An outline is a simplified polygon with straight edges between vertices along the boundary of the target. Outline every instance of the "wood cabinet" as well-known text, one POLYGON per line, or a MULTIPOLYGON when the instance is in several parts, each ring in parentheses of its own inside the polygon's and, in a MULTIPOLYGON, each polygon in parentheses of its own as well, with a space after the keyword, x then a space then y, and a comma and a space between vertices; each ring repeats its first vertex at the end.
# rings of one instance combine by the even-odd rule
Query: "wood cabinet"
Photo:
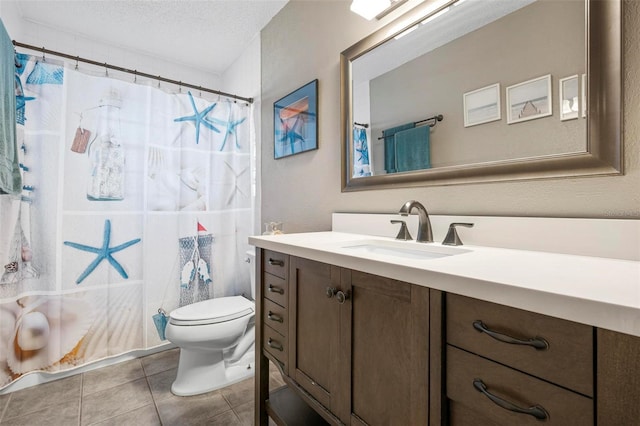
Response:
POLYGON ((287 363, 289 345, 288 340, 288 331, 284 321, 288 324, 288 316, 287 303, 289 295, 288 274, 289 257, 280 253, 268 251, 264 251, 264 268, 260 275, 262 279, 264 299, 262 306, 262 337, 262 346, 278 363, 283 372, 287 375, 289 367, 287 363))
POLYGON ((338 378, 345 366, 341 364, 339 353, 340 335, 340 306, 333 297, 333 293, 327 296, 328 290, 339 286, 340 269, 329 265, 305 259, 292 257, 290 269, 290 308, 292 321, 289 328, 291 337, 289 354, 290 376, 296 383, 331 413, 335 414, 340 411, 340 402, 338 378))
POLYGON ((291 377, 329 412, 325 415, 330 422, 358 425, 380 425, 399 424, 426 425, 428 421, 428 368, 429 292, 426 288, 300 258, 292 258, 290 270, 290 313, 296 321, 290 323, 290 346, 289 361, 291 377))
POLYGON ((352 366, 347 390, 348 416, 340 418, 344 423, 355 425, 428 425, 429 341, 429 289, 394 280, 356 271, 343 270, 342 285, 343 291, 350 295, 350 299, 342 305, 341 320, 341 335, 343 354, 341 361, 352 366))
MULTIPOLYGON (((291 256, 286 286, 288 294, 286 313, 288 324, 286 336, 274 335, 285 340, 288 347, 285 351, 275 351, 266 343, 283 324, 269 325, 268 313, 279 315, 271 299, 266 299, 268 287, 265 281, 261 287, 265 295, 261 305, 263 322, 262 333, 263 349, 270 359, 279 359, 283 352, 288 351, 285 363, 281 364, 286 383, 329 424, 368 425, 427 425, 429 421, 429 289, 390 279, 291 256)), ((257 415, 258 424, 265 424, 263 419, 257 415)), ((265 269, 262 276, 272 279, 265 269)))
POLYGON ((640 337, 632 336, 598 328, 597 333, 597 350, 596 354, 597 362, 597 426, 637 426, 640 422, 640 337))
POLYGON ((256 425, 268 425, 267 413, 280 425, 467 425, 500 426, 545 424, 571 426, 637 426, 640 415, 640 338, 497 304, 430 289, 425 287, 267 250, 260 250, 257 263, 258 287, 256 341, 256 425), (278 365, 287 387, 275 390, 268 389, 268 361, 278 365))
POLYGON ((571 426, 592 425, 594 421, 593 386, 593 327, 448 293, 446 299, 447 358, 446 381, 447 397, 450 399, 451 425, 476 425, 477 422, 467 423, 463 412, 470 411, 498 426, 539 424, 541 420, 547 424, 571 426), (464 406, 462 417, 457 411, 464 406))

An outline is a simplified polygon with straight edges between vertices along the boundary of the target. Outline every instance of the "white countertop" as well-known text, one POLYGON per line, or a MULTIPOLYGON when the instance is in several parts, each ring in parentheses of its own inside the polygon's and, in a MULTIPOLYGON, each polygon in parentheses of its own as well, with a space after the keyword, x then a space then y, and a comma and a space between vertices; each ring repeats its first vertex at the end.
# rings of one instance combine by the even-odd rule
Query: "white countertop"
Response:
POLYGON ((249 237, 249 243, 255 246, 280 252, 441 290, 625 333, 640 337, 640 262, 636 261, 468 245, 451 247, 435 243, 400 242, 390 238, 338 232, 313 232, 249 237), (380 244, 390 244, 408 249, 441 251, 470 250, 464 253, 433 259, 413 259, 384 254, 368 253, 344 247, 375 241, 380 244))

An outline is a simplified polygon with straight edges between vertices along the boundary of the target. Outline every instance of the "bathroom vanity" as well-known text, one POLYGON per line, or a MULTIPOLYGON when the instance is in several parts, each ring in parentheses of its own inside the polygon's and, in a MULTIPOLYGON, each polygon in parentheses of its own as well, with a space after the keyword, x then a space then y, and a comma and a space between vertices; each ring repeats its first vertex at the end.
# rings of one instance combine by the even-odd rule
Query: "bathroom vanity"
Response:
POLYGON ((390 238, 334 232, 324 232, 250 238, 250 243, 258 247, 258 311, 256 377, 256 424, 267 424, 267 414, 279 424, 428 425, 533 425, 542 423, 557 425, 637 425, 640 412, 640 263, 634 261, 474 246, 450 247, 396 241, 390 238), (287 386, 279 389, 268 389, 268 362, 276 363, 287 386))

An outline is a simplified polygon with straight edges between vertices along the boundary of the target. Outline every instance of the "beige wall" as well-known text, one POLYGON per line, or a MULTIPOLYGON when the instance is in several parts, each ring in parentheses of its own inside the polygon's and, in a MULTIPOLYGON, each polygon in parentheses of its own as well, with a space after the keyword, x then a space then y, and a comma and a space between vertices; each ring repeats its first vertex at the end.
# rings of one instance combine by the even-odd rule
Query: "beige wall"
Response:
POLYGON ((624 17, 625 88, 624 105, 625 176, 579 178, 432 187, 341 193, 340 162, 339 53, 390 20, 368 22, 349 11, 350 0, 328 1, 293 0, 278 14, 262 32, 262 174, 262 220, 282 220, 287 233, 331 229, 331 212, 396 212, 405 200, 412 199, 420 200, 433 214, 568 217, 640 218, 640 1, 626 1, 624 17), (272 110, 274 101, 315 78, 319 78, 319 149, 278 160, 273 160, 273 137, 272 110))

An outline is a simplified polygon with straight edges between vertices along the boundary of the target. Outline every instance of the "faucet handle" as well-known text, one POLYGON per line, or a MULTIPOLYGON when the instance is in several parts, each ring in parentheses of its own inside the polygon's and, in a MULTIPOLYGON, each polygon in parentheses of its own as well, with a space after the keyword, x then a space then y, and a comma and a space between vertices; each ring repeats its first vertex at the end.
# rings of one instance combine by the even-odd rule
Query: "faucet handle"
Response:
POLYGON ((393 225, 394 224, 400 223, 401 225, 399 232, 396 237, 396 239, 401 240, 412 240, 412 238, 409 232, 405 221, 401 220, 392 220, 390 221, 393 225))
POLYGON ((450 245, 454 246, 463 245, 463 244, 458 235, 456 228, 457 226, 472 227, 475 225, 472 223, 451 223, 446 236, 442 243, 444 245, 450 245))

